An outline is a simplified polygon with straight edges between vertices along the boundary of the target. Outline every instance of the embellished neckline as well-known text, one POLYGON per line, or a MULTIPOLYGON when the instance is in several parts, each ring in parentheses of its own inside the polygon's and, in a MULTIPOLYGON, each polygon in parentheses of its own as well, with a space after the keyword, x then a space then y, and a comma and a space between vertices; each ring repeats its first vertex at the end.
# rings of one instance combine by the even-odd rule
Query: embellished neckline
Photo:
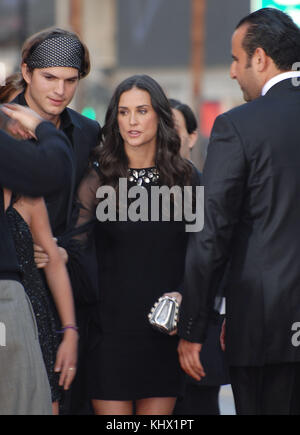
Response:
POLYGON ((145 187, 147 185, 153 184, 157 184, 159 180, 160 176, 157 167, 153 166, 155 167, 137 169, 133 168, 129 168, 128 171, 128 180, 129 182, 137 184, 139 186, 145 187))

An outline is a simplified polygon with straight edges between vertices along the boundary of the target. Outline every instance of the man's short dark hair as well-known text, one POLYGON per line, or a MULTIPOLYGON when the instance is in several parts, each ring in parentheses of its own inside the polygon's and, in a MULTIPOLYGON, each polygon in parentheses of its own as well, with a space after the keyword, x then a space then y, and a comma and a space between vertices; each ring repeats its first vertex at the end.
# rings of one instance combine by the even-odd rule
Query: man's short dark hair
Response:
POLYGON ((290 16, 274 8, 263 8, 247 16, 240 21, 236 28, 237 29, 243 25, 249 25, 248 29, 243 41, 242 45, 248 56, 250 61, 256 49, 260 47, 265 51, 267 55, 272 59, 279 70, 286 71, 291 70, 293 64, 300 61, 300 29, 294 22, 290 16))

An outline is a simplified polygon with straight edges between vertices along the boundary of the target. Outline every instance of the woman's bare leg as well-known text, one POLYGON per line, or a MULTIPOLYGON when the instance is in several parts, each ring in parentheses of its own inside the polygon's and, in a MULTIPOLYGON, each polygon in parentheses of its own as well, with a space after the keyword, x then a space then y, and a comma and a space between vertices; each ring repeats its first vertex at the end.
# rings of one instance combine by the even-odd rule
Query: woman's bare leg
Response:
POLYGON ((92 402, 95 414, 98 415, 132 415, 133 413, 133 402, 131 401, 113 401, 97 400, 93 400, 92 402))
POLYGON ((58 402, 53 402, 52 405, 52 411, 53 415, 59 415, 59 406, 58 402))
POLYGON ((166 397, 162 398, 153 398, 141 399, 136 401, 136 415, 172 415, 175 405, 176 401, 176 397, 166 397))

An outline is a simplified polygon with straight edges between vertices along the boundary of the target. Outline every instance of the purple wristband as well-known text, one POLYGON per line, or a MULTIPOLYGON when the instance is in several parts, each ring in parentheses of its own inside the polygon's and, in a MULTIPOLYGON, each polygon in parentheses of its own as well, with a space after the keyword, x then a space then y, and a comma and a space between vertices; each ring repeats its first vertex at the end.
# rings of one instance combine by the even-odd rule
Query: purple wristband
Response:
POLYGON ((75 326, 73 326, 69 325, 71 326, 66 326, 61 329, 60 331, 55 331, 58 333, 63 334, 67 329, 71 329, 76 331, 77 333, 79 328, 75 326))

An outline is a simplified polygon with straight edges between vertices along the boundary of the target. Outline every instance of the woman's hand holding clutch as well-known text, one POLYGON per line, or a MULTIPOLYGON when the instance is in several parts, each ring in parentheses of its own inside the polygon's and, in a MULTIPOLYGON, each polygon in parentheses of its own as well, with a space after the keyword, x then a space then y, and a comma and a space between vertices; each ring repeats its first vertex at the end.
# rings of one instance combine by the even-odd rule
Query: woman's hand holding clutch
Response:
POLYGON ((150 324, 155 328, 167 334, 172 336, 177 334, 177 326, 179 313, 179 309, 182 299, 182 295, 178 292, 169 292, 171 293, 166 293, 155 303, 150 312, 148 316, 150 324))

